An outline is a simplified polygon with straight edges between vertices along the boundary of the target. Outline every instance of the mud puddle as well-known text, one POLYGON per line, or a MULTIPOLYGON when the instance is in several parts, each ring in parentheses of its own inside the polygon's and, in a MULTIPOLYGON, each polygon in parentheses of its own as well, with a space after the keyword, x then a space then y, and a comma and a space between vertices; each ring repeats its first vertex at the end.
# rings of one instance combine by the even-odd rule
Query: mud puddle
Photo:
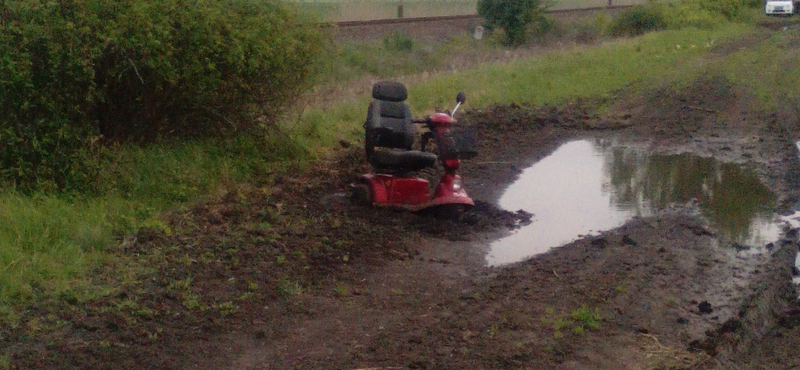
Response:
POLYGON ((521 209, 534 214, 533 222, 491 245, 487 258, 487 264, 494 266, 520 261, 585 236, 589 236, 618 227, 635 217, 649 217, 672 207, 685 207, 688 211, 698 213, 708 220, 712 230, 738 250, 759 253, 764 246, 779 239, 784 222, 774 214, 776 195, 760 182, 756 175, 736 165, 690 154, 672 155, 650 153, 646 147, 605 138, 577 140, 566 143, 549 156, 523 171, 518 180, 507 188, 499 202, 500 207, 511 210, 521 209))

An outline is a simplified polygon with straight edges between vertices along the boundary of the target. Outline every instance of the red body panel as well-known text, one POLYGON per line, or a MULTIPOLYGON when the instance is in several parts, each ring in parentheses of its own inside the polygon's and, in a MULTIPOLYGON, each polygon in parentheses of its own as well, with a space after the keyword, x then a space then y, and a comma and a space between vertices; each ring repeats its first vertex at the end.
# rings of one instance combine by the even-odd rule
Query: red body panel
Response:
POLYGON ((374 203, 400 205, 408 205, 412 206, 424 203, 430 200, 429 189, 429 183, 426 179, 416 178, 396 177, 389 175, 378 175, 366 175, 362 177, 369 184, 372 191, 372 198, 374 203))
POLYGON ((362 176, 361 180, 370 186, 373 205, 395 206, 415 211, 419 211, 429 207, 450 204, 474 205, 474 203, 463 188, 453 191, 453 182, 461 178, 457 175, 447 174, 443 175, 432 199, 429 193, 429 183, 426 179, 397 177, 379 174, 369 174, 362 176))
POLYGON ((429 118, 432 123, 436 126, 449 126, 458 122, 455 119, 449 115, 445 113, 434 113, 429 118))

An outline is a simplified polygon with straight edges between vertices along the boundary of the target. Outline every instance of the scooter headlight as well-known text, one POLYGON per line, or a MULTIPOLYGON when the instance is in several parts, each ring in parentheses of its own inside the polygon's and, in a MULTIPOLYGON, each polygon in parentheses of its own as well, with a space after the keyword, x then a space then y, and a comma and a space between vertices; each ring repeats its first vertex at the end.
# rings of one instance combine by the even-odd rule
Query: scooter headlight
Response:
POLYGON ((453 181, 453 191, 457 191, 461 189, 462 187, 462 182, 460 178, 455 178, 453 181))

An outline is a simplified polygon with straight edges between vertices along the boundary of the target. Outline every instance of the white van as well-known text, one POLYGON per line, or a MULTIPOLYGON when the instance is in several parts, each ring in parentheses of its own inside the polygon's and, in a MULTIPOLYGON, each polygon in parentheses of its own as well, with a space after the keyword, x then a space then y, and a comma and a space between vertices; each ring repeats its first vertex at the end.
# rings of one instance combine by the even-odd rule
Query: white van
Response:
POLYGON ((792 0, 767 0, 765 7, 765 14, 769 16, 774 16, 781 15, 790 16, 794 14, 795 10, 795 5, 792 0))

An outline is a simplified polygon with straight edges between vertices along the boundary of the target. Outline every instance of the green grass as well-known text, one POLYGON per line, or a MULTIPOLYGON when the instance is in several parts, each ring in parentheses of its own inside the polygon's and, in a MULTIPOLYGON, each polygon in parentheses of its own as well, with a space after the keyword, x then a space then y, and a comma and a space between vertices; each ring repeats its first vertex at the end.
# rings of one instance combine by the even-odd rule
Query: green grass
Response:
POLYGON ((555 309, 548 307, 545 315, 541 317, 542 324, 553 329, 554 339, 560 339, 564 337, 564 333, 569 330, 578 335, 583 335, 588 330, 595 330, 599 329, 603 320, 598 308, 591 309, 584 304, 568 313, 564 313, 556 314, 555 309))
MULTIPOLYGON (((212 198, 222 190, 247 182, 268 183, 272 174, 314 158, 315 149, 335 146, 339 139, 358 140, 362 134, 361 126, 370 97, 364 97, 324 109, 307 108, 299 120, 285 123, 293 139, 280 136, 261 139, 242 139, 231 141, 203 141, 172 145, 157 145, 146 148, 127 146, 113 148, 98 180, 100 188, 96 194, 71 197, 44 195, 24 196, 8 190, 0 193, 0 314, 13 318, 15 310, 10 307, 39 299, 75 295, 94 284, 91 280, 99 266, 109 266, 121 275, 130 275, 138 266, 117 256, 115 245, 125 236, 143 225, 171 231, 159 217, 167 211, 212 198)), ((649 34, 638 38, 613 41, 597 47, 561 51, 523 60, 437 74, 410 86, 410 103, 416 115, 421 115, 437 108, 451 108, 457 90, 467 92, 467 109, 507 103, 558 104, 579 97, 609 97, 622 89, 640 90, 677 81, 689 81, 708 70, 707 60, 711 47, 753 32, 753 26, 730 24, 714 30, 687 29, 649 34)), ((730 62, 719 62, 716 68, 731 76, 732 81, 753 85, 768 101, 776 91, 785 96, 797 96, 800 75, 797 53, 781 53, 781 45, 796 41, 796 31, 775 35, 777 42, 764 43, 756 48, 731 55, 730 62), (752 65, 762 66, 762 72, 753 71, 752 65)), ((94 287, 85 294, 105 294, 114 287, 94 287)), ((473 41, 459 40, 447 47, 469 48, 473 41)), ((286 293, 296 293, 295 285, 286 283, 286 293)))
MULTIPOLYGON (((83 283, 74 281, 86 275, 88 269, 106 261, 106 249, 115 243, 115 233, 130 229, 133 225, 128 223, 136 218, 135 206, 131 203, 110 201, 106 198, 96 198, 86 201, 64 199, 48 196, 22 196, 9 191, 0 195, 0 294, 0 303, 25 302, 38 298, 60 294, 83 283)), ((12 313, 3 305, 0 314, 7 315, 12 313)))
POLYGON ((149 209, 163 209, 195 199, 199 196, 211 194, 226 184, 254 181, 262 181, 281 166, 306 159, 307 149, 299 143, 279 135, 267 138, 242 137, 234 140, 222 140, 194 141, 185 143, 153 145, 145 148, 130 145, 111 152, 103 166, 107 171, 100 174, 98 182, 102 193, 129 200, 149 209))
POLYGON ((581 328, 581 332, 585 328, 594 329, 598 329, 602 320, 602 316, 601 316, 598 308, 591 309, 584 304, 579 307, 571 312, 571 316, 577 326, 581 328))
POLYGON ((760 42, 757 46, 738 51, 713 67, 736 85, 748 86, 757 96, 766 110, 773 110, 777 108, 796 108, 798 99, 800 99, 800 49, 790 47, 800 43, 800 30, 794 27, 775 34, 765 42, 760 42))
MULTIPOLYGON (((467 107, 473 109, 498 104, 520 103, 535 104, 557 104, 580 97, 609 97, 623 88, 642 89, 666 83, 673 79, 690 80, 704 72, 705 66, 702 57, 708 54, 712 47, 754 31, 753 26, 729 24, 713 30, 686 29, 647 34, 640 37, 609 42, 599 47, 589 47, 557 52, 527 59, 464 70, 436 74, 426 81, 409 86, 409 103, 415 115, 430 112, 433 108, 446 109, 452 106, 457 91, 464 91, 467 95, 467 107)), ((361 99, 325 110, 309 109, 301 120, 301 126, 329 127, 325 135, 353 137, 359 133, 370 96, 365 96, 361 99)))
POLYGON ((374 76, 383 77, 412 74, 440 67, 442 60, 441 54, 449 44, 420 40, 415 40, 400 30, 387 36, 381 41, 359 42, 345 42, 329 51, 329 54, 321 57, 321 72, 317 79, 317 84, 330 84, 348 81, 366 76, 374 76))
POLYGON ((159 218, 165 211, 215 196, 217 192, 228 185, 267 180, 271 173, 306 159, 307 153, 294 144, 277 145, 270 140, 241 139, 227 142, 193 142, 176 145, 157 145, 146 148, 132 146, 116 148, 108 157, 104 173, 99 174, 100 194, 77 197, 42 195, 26 196, 8 190, 0 194, 0 314, 13 322, 14 311, 10 306, 69 294, 81 299, 113 290, 113 286, 88 288, 94 269, 100 266, 118 265, 120 276, 139 268, 130 261, 119 261, 113 250, 125 235, 145 226, 171 233, 168 225, 159 218))

